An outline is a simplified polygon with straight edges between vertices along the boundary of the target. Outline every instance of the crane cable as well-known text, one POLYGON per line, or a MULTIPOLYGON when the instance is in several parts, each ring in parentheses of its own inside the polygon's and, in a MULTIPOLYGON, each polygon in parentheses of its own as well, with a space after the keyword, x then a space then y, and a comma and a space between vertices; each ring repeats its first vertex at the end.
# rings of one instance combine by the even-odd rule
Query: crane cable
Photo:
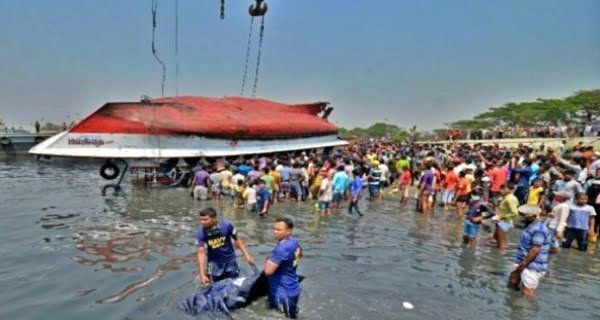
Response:
POLYGON ((257 61, 256 65, 254 82, 252 94, 252 98, 256 96, 256 92, 258 81, 259 71, 260 67, 261 55, 263 41, 264 31, 264 23, 265 17, 263 14, 261 17, 261 24, 259 36, 259 40, 257 56, 257 61))
POLYGON ((151 9, 152 13, 152 52, 155 58, 161 66, 162 68, 162 73, 161 92, 161 96, 164 96, 164 87, 166 76, 166 67, 164 63, 159 57, 156 50, 155 43, 155 35, 157 23, 156 20, 158 4, 158 0, 152 0, 152 5, 151 9))
POLYGON ((178 11, 178 4, 179 0, 175 0, 175 58, 176 62, 175 71, 175 80, 176 96, 179 96, 178 80, 179 76, 179 71, 178 42, 178 11))
POLYGON ((248 38, 246 51, 246 55, 245 59, 243 76, 241 88, 240 92, 240 96, 244 96, 245 87, 247 78, 249 61, 250 52, 252 39, 252 34, 254 21, 254 17, 252 15, 251 17, 248 38))

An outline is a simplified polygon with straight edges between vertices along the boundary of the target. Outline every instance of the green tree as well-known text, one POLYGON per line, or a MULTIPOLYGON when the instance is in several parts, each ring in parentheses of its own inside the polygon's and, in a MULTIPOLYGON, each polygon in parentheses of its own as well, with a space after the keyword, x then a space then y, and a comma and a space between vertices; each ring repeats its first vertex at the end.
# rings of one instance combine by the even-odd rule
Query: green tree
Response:
POLYGON ((345 128, 338 128, 339 135, 345 137, 356 136, 360 137, 387 138, 395 139, 397 138, 401 140, 403 136, 408 136, 408 132, 405 130, 397 126, 392 124, 382 123, 376 123, 366 128, 357 127, 349 130, 345 128))
POLYGON ((489 128, 493 125, 490 121, 483 119, 473 119, 471 120, 461 120, 446 124, 448 127, 456 129, 467 130, 477 130, 489 128))
POLYGON ((592 119, 592 117, 596 117, 600 115, 600 89, 593 90, 582 90, 577 92, 565 100, 571 104, 579 110, 578 115, 585 117, 588 121, 592 119))
POLYGON ((533 124, 538 123, 553 125, 558 125, 562 123, 568 123, 573 121, 573 118, 578 111, 578 107, 566 99, 543 99, 539 98, 536 102, 528 103, 526 117, 531 120, 534 120, 533 124))
POLYGON ((371 137, 392 137, 396 135, 400 132, 402 131, 402 129, 395 125, 384 123, 376 123, 365 129, 366 134, 371 137))
POLYGON ((540 124, 545 125, 571 122, 578 109, 573 103, 564 99, 540 99, 530 102, 523 102, 519 103, 511 102, 499 107, 492 108, 488 111, 475 116, 475 120, 484 120, 490 123, 496 123, 507 126, 528 126, 540 124))
POLYGON ((475 116, 474 120, 482 120, 488 123, 495 123, 503 125, 514 126, 519 124, 523 121, 519 114, 521 110, 521 108, 518 103, 510 102, 500 107, 494 107, 489 109, 489 111, 479 114, 475 116))

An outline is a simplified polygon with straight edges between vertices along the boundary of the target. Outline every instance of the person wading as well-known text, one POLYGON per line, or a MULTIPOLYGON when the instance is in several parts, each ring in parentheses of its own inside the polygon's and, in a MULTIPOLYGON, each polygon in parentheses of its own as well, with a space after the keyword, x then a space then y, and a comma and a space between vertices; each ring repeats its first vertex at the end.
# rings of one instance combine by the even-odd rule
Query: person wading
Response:
POLYGON ((277 218, 273 226, 274 237, 277 242, 270 256, 265 262, 264 267, 264 274, 269 277, 269 299, 271 307, 275 308, 283 313, 289 318, 296 319, 298 314, 298 302, 300 297, 301 289, 298 276, 296 272, 299 263, 302 256, 302 250, 297 240, 292 236, 294 225, 290 219, 286 218, 277 218))
POLYGON ((209 207, 199 212, 199 221, 202 226, 196 233, 197 259, 200 280, 205 285, 213 281, 215 282, 227 278, 236 278, 239 274, 239 270, 236 260, 233 241, 240 250, 249 264, 254 264, 254 259, 247 250, 243 241, 237 236, 237 232, 232 223, 224 219, 217 219, 217 213, 215 209, 209 207))
POLYGON ((521 287, 524 295, 528 297, 535 297, 537 288, 540 280, 545 274, 548 267, 548 260, 552 237, 551 232, 548 228, 545 223, 538 219, 541 209, 538 207, 533 207, 525 212, 521 212, 521 219, 527 226, 519 238, 515 268, 509 278, 509 284, 517 290, 521 287))
POLYGON ((498 214, 493 219, 496 223, 494 238, 497 242, 497 247, 500 249, 507 249, 507 233, 513 226, 513 221, 518 215, 518 210, 519 204, 518 200, 514 194, 516 187, 514 184, 510 183, 500 190, 502 192, 503 198, 498 208, 498 214))

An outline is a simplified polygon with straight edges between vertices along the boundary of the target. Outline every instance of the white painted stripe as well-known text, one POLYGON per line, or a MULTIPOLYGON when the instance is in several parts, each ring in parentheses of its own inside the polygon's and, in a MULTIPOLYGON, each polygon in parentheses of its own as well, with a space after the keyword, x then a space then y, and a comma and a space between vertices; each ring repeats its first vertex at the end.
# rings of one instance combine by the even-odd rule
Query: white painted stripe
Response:
POLYGON ((239 155, 278 152, 346 145, 348 143, 334 135, 307 138, 268 140, 244 140, 236 141, 221 139, 215 139, 196 136, 169 136, 138 134, 85 134, 62 132, 48 139, 30 149, 30 154, 71 157, 118 158, 128 159, 133 158, 146 158, 150 159, 171 158, 231 156, 239 155))

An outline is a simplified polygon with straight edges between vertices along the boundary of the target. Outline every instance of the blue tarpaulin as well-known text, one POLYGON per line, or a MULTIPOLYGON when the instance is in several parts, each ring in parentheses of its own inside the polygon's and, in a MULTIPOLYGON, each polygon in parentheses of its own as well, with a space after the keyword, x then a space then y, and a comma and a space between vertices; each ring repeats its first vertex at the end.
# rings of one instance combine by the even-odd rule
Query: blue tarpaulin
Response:
POLYGON ((230 311, 244 307, 261 297, 267 295, 268 291, 268 281, 266 277, 263 273, 257 273, 248 277, 242 277, 234 279, 225 279, 215 283, 195 294, 179 302, 176 306, 188 314, 193 316, 204 313, 221 313, 231 318, 230 311))

